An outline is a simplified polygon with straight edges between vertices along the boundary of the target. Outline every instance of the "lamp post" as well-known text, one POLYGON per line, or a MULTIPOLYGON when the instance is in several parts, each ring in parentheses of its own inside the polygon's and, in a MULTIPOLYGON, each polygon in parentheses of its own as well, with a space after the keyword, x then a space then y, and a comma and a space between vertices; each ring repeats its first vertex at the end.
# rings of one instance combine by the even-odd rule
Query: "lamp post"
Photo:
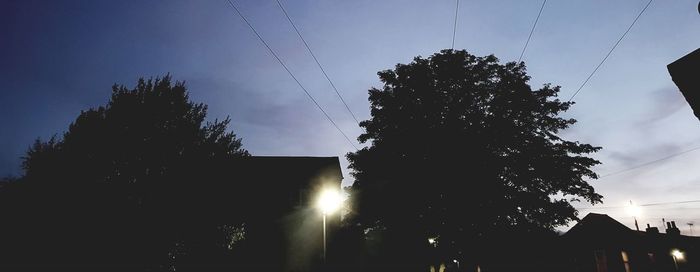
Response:
POLYGON ((340 190, 328 189, 324 189, 319 196, 317 204, 317 208, 321 211, 323 219, 323 258, 324 264, 326 261, 327 250, 326 235, 326 227, 327 215, 331 214, 337 211, 341 206, 343 199, 339 191, 340 190))
POLYGON ((679 262, 684 260, 685 257, 683 252, 677 249, 673 249, 675 250, 672 250, 671 255, 672 255, 676 271, 679 271, 679 262))
POLYGON ((627 213, 631 215, 633 217, 636 230, 639 231, 639 226, 637 221, 637 217, 638 217, 641 215, 642 211, 640 206, 634 205, 632 201, 630 199, 628 207, 627 205, 626 207, 627 213))

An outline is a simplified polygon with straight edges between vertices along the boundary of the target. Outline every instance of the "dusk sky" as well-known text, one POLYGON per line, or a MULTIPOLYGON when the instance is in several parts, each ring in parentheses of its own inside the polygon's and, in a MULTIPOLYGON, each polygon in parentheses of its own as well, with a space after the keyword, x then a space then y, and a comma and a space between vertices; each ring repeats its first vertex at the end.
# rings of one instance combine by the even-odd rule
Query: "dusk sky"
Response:
MULTIPOLYGON (((339 156, 346 167, 345 153, 354 150, 325 118, 225 1, 9 1, 1 0, 0 7, 0 175, 21 175, 20 158, 37 137, 44 139, 62 134, 82 110, 106 104, 115 83, 133 87, 139 77, 157 77, 169 73, 177 80, 186 81, 192 100, 209 105, 209 119, 232 118, 231 128, 243 141, 244 147, 256 155, 339 156)), ((606 62, 575 98, 576 104, 566 115, 580 121, 562 134, 565 138, 604 147, 595 157, 604 163, 594 169, 602 176, 700 146, 700 124, 668 74, 665 65, 700 47, 700 17, 695 0, 660 0, 654 1, 606 62)), ((376 73, 410 61, 416 56, 427 56, 451 46, 456 1, 356 1, 284 0, 283 4, 356 116, 362 120, 370 118, 367 89, 381 86, 376 73)), ((561 99, 568 100, 649 1, 580 0, 564 1, 549 0, 546 5, 524 57, 534 89, 546 83, 562 86, 561 99)), ((590 182, 605 199, 599 208, 581 210, 581 216, 591 211, 606 213, 632 228, 633 220, 621 207, 630 200, 638 204, 694 200, 700 199, 700 149, 627 172, 609 176, 590 182)), ((454 47, 479 56, 494 54, 503 62, 517 61, 542 2, 515 0, 481 1, 461 0, 454 47)), ((235 1, 243 13, 340 127, 353 140, 362 133, 312 59, 274 0, 235 1)), ((661 226, 661 218, 678 221, 683 233, 688 234, 687 222, 700 223, 700 203, 646 206, 638 223, 661 226)), ((348 169, 344 169, 345 185, 353 183, 348 169)))

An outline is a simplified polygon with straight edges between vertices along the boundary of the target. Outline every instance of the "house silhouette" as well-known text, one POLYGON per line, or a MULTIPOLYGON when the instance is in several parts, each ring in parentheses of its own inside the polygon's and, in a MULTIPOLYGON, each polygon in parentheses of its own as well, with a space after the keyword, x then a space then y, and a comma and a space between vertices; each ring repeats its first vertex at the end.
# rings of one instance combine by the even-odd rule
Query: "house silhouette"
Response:
POLYGON ((620 271, 628 272, 633 271, 700 271, 700 237, 696 237, 681 235, 674 221, 666 222, 665 233, 661 233, 658 228, 647 225, 646 231, 633 230, 604 214, 589 213, 567 232, 562 237, 562 245, 566 248, 571 271, 589 271, 593 272, 620 271))
POLYGON ((700 48, 694 51, 668 65, 667 68, 673 80, 693 110, 696 117, 700 119, 700 48))
MULTIPOLYGON (((274 156, 251 156, 242 158, 235 163, 237 172, 241 174, 242 183, 238 183, 230 190, 241 190, 245 193, 244 206, 239 209, 245 219, 245 238, 239 247, 242 257, 240 261, 243 270, 288 271, 307 271, 321 263, 323 243, 323 224, 321 212, 315 207, 316 198, 320 190, 327 188, 341 190, 341 182, 343 178, 338 157, 296 157, 274 156)), ((332 241, 334 231, 340 223, 340 211, 327 217, 327 227, 328 239, 332 241)))

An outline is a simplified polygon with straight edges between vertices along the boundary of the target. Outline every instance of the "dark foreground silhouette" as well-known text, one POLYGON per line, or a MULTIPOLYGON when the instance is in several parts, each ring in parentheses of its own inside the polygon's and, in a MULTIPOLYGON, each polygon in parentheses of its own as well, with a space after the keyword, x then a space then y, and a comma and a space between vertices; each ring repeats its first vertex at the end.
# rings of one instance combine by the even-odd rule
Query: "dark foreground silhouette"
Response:
POLYGON ((167 269, 178 263, 184 266, 202 256, 215 261, 221 256, 218 249, 223 226, 240 224, 240 218, 209 215, 226 213, 233 214, 242 207, 236 191, 216 190, 219 186, 238 183, 242 177, 231 166, 231 160, 248 156, 248 152, 242 148, 240 139, 226 129, 230 119, 205 123, 207 106, 190 102, 184 84, 171 82, 171 78, 167 76, 161 79, 140 80, 134 89, 114 85, 108 105, 83 111, 62 136, 43 141, 37 140, 23 159, 24 176, 3 186, 0 192, 0 203, 3 213, 0 266, 53 270, 63 268, 92 270, 96 268, 120 270, 151 269, 167 269))
POLYGON ((385 86, 369 91, 372 119, 360 123, 366 132, 358 138, 370 146, 347 155, 355 178, 345 212, 328 217, 328 257, 322 260, 322 218, 312 204, 319 187, 338 187, 342 178, 338 158, 280 157, 253 157, 242 146, 241 139, 227 129, 230 120, 206 122, 206 105, 190 102, 184 83, 172 83, 169 76, 153 80, 140 80, 134 89, 115 85, 108 105, 82 112, 62 136, 34 143, 23 160, 24 175, 0 186, 0 206, 3 218, 0 230, 0 270, 98 270, 189 271, 216 270, 241 271, 261 270, 272 271, 424 271, 444 264, 451 271, 560 271, 569 264, 553 229, 578 218, 571 201, 601 202, 601 198, 585 180, 598 178, 591 168, 599 162, 587 156, 600 148, 559 137, 558 133, 576 122, 559 116, 574 103, 557 100, 559 88, 547 84, 533 91, 528 84, 524 63, 500 63, 494 56, 476 57, 464 51, 444 50, 439 53, 378 73, 385 86))
POLYGON ((509 62, 503 64, 494 56, 477 57, 464 51, 444 50, 427 58, 417 57, 410 64, 397 64, 394 69, 378 72, 383 86, 369 90, 372 119, 360 123, 366 132, 359 137, 360 141, 371 143, 370 147, 348 154, 355 181, 352 187, 352 219, 369 230, 368 237, 381 236, 381 243, 372 262, 403 269, 423 271, 429 264, 459 262, 461 267, 481 267, 486 272, 496 266, 525 267, 529 264, 554 264, 558 261, 540 262, 541 255, 555 237, 554 229, 578 218, 571 201, 601 202, 601 197, 586 180, 598 178, 590 168, 600 162, 586 156, 601 148, 559 137, 559 132, 574 124, 576 120, 559 117, 574 104, 557 99, 560 87, 547 84, 533 91, 529 85, 524 63, 509 62))
POLYGON ((700 119, 700 79, 698 76, 698 70, 700 67, 700 49, 696 49, 696 50, 677 60, 668 65, 667 68, 673 80, 693 110, 696 117, 700 119))

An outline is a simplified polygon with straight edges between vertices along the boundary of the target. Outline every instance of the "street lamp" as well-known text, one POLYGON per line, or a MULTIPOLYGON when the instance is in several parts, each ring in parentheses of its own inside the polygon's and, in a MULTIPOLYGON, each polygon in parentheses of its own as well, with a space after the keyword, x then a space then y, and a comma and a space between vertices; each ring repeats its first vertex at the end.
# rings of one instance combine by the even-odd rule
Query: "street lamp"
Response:
POLYGON ((326 260, 326 219, 327 215, 331 214, 337 211, 342 205, 343 199, 339 191, 334 189, 325 189, 321 191, 321 192, 317 202, 317 208, 322 212, 323 218, 323 257, 324 263, 326 260))
POLYGON ((679 262, 683 261, 684 259, 684 253, 681 251, 677 249, 675 249, 671 251, 671 254, 673 258, 676 271, 678 271, 679 267, 679 262))
POLYGON ((641 216, 642 212, 642 210, 640 206, 634 205, 632 201, 630 199, 629 204, 629 205, 625 207, 625 209, 629 215, 631 215, 634 219, 635 227, 638 232, 639 230, 639 226, 637 220, 638 217, 641 216))

